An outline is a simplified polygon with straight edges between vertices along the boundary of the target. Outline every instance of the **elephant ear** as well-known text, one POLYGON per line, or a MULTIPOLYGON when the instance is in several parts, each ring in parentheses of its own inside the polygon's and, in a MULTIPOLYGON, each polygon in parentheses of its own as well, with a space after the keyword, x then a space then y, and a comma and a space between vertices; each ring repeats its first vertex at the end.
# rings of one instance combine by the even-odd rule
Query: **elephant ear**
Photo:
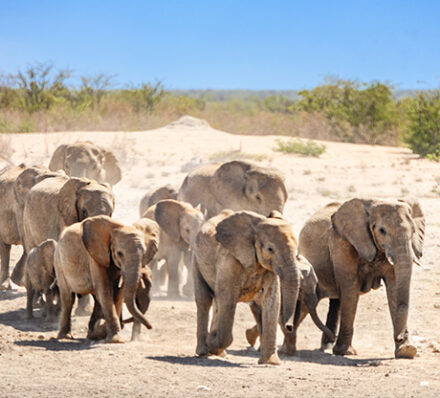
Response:
POLYGON ((62 216, 65 225, 70 225, 74 223, 79 221, 79 215, 77 209, 77 194, 79 190, 92 182, 85 178, 70 177, 65 183, 61 189, 58 195, 58 210, 62 216))
POLYGON ((96 263, 103 267, 109 267, 111 260, 111 252, 110 248, 112 231, 116 228, 122 227, 123 225, 111 219, 110 217, 101 215, 102 216, 98 216, 87 218, 82 224, 82 240, 91 257, 96 261, 96 263))
POLYGON ((159 244, 160 230, 159 225, 154 221, 147 218, 143 218, 133 224, 136 228, 144 233, 145 239, 146 251, 143 258, 142 265, 146 265, 150 263, 154 256, 157 252, 159 244))
POLYGON ((234 213, 223 220, 217 225, 215 239, 223 246, 246 268, 249 268, 255 265, 257 261, 255 250, 255 226, 266 218, 254 212, 244 211, 234 213))
POLYGON ((155 213, 155 219, 164 232, 170 236, 174 241, 179 242, 181 238, 180 229, 180 219, 185 210, 185 207, 182 202, 176 200, 168 199, 160 201, 156 204, 155 213))
POLYGON ((425 232, 425 219, 423 211, 419 202, 415 197, 408 197, 398 201, 407 203, 411 207, 411 212, 412 220, 414 224, 414 233, 412 239, 412 247, 415 254, 418 259, 422 258, 423 253, 423 249, 425 232))
POLYGON ((66 152, 68 145, 64 144, 57 147, 53 154, 48 167, 49 167, 50 170, 55 171, 60 170, 64 170, 66 154, 66 152))
POLYGON ((110 151, 103 150, 104 156, 103 167, 105 171, 106 177, 106 181, 113 185, 114 185, 120 181, 122 177, 120 168, 119 163, 117 159, 114 154, 110 151))
POLYGON ((244 196, 245 192, 246 176, 246 172, 250 169, 251 165, 249 163, 241 161, 232 161, 223 164, 216 170, 211 180, 211 189, 218 202, 223 206, 228 207, 228 203, 225 203, 224 199, 230 201, 231 198, 235 198, 238 196, 244 196))
POLYGON ((333 227, 339 235, 340 235, 350 243, 354 247, 361 258, 369 262, 373 260, 377 252, 377 250, 370 232, 369 225, 369 215, 368 210, 372 201, 355 198, 344 203, 339 208, 331 217, 333 227))

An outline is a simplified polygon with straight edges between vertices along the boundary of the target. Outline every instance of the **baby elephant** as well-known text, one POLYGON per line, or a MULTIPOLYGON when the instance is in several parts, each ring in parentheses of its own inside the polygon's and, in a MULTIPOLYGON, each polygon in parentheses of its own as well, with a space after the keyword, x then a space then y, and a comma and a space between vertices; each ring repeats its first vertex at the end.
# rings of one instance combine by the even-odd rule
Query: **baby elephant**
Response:
MULTIPOLYGON (((288 355, 294 355, 296 351, 296 332, 298 325, 297 319, 303 319, 309 313, 316 326, 323 332, 330 341, 334 341, 335 337, 329 328, 319 319, 316 309, 319 300, 318 285, 318 279, 312 266, 306 258, 300 255, 296 255, 296 263, 300 272, 300 288, 293 328, 293 330, 289 330, 284 327, 280 316, 280 325, 285 337, 283 345, 279 352, 288 355)), ((246 337, 248 342, 251 346, 255 345, 256 340, 260 334, 261 327, 258 323, 251 328, 246 330, 246 337)), ((253 314, 261 312, 261 302, 257 299, 251 305, 253 314)))
POLYGON ((53 320, 56 316, 56 309, 54 303, 54 291, 50 288, 55 279, 53 263, 54 254, 56 243, 53 239, 48 239, 32 249, 28 255, 25 267, 24 280, 27 293, 27 302, 26 315, 27 319, 33 318, 33 301, 37 294, 44 293, 46 300, 45 315, 48 320, 53 320))

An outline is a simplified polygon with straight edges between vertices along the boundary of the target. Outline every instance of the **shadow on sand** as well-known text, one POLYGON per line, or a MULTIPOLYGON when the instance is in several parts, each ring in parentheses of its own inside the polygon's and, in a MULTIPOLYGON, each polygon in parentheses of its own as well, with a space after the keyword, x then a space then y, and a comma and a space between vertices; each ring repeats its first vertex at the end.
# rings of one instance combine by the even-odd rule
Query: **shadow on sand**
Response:
POLYGON ((178 356, 173 356, 169 355, 167 356, 147 356, 146 358, 151 360, 169 363, 172 364, 188 365, 206 367, 224 367, 241 368, 248 367, 247 365, 228 362, 227 360, 220 359, 216 357, 204 358, 199 357, 195 356, 184 356, 186 357, 178 356))
POLYGON ((54 339, 56 338, 52 338, 48 340, 26 340, 16 341, 15 344, 19 346, 28 347, 36 347, 43 348, 49 351, 80 351, 92 349, 97 347, 97 344, 92 344, 90 340, 86 339, 60 340, 54 339))

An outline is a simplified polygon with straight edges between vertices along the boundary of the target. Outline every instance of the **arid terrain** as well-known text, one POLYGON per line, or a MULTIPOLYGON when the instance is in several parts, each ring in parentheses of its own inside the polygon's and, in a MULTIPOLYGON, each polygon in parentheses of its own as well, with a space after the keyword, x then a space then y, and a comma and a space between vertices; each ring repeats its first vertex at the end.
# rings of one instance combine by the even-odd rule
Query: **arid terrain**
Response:
MULTIPOLYGON (((47 325, 41 320, 39 310, 33 322, 25 320, 26 293, 23 288, 0 292, 0 397, 181 397, 185 396, 228 397, 302 396, 315 397, 440 397, 440 354, 436 348, 440 343, 440 270, 436 263, 440 249, 440 164, 420 159, 405 148, 347 144, 326 142, 327 150, 318 159, 274 152, 276 136, 238 136, 215 130, 197 119, 184 118, 161 129, 139 132, 115 133, 111 132, 31 134, 13 134, 5 137, 13 149, 11 159, 16 164, 48 164, 51 154, 59 144, 87 140, 112 148, 119 159, 123 172, 123 180, 114 187, 116 199, 115 219, 131 224, 138 219, 138 204, 144 193, 153 187, 168 183, 178 188, 186 174, 199 164, 239 156, 279 168, 285 173, 289 197, 285 213, 297 235, 308 217, 328 202, 359 196, 390 198, 414 195, 421 201, 427 221, 423 268, 414 266, 412 283, 409 326, 419 354, 414 360, 395 360, 392 329, 384 287, 363 296, 360 301, 355 324, 354 345, 358 352, 357 356, 339 357, 319 351, 320 333, 308 317, 299 330, 297 356, 281 358, 283 363, 277 367, 257 365, 258 353, 248 348, 244 331, 254 323, 247 304, 239 304, 234 330, 234 340, 225 358, 195 358, 196 334, 196 309, 193 300, 170 301, 162 296, 154 298, 147 316, 154 326, 151 331, 142 330, 142 341, 120 345, 92 344, 85 339, 88 317, 73 317, 73 332, 76 339, 70 342, 56 342, 56 325, 47 325)), ((21 253, 21 247, 13 247, 12 264, 17 261, 21 253)), ((323 299, 319 308, 321 318, 325 317, 327 301, 323 299)), ((129 341, 131 328, 129 324, 122 332, 129 341)))

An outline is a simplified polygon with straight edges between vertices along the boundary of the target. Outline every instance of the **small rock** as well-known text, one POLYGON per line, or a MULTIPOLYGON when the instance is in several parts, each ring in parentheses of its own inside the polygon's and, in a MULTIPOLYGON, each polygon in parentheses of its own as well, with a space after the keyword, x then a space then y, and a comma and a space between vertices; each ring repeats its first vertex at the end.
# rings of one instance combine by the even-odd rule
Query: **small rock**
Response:
POLYGON ((211 388, 208 387, 204 385, 201 385, 197 386, 196 390, 199 391, 211 391, 211 388))
POLYGON ((434 308, 439 309, 440 309, 440 304, 434 304, 434 308))
POLYGON ((45 336, 43 334, 39 334, 41 335, 38 335, 38 339, 40 340, 44 340, 45 336))
POLYGON ((109 350, 108 355, 111 356, 115 355, 115 352, 114 351, 110 351, 109 350))
POLYGON ((429 384, 429 382, 427 381, 421 381, 420 384, 420 386, 428 386, 429 384))
POLYGON ((364 363, 357 363, 356 366, 359 367, 376 367, 382 365, 382 362, 379 360, 371 360, 364 363))
POLYGON ((440 344, 436 342, 430 342, 429 345, 430 348, 432 348, 432 352, 436 353, 440 353, 440 344))

